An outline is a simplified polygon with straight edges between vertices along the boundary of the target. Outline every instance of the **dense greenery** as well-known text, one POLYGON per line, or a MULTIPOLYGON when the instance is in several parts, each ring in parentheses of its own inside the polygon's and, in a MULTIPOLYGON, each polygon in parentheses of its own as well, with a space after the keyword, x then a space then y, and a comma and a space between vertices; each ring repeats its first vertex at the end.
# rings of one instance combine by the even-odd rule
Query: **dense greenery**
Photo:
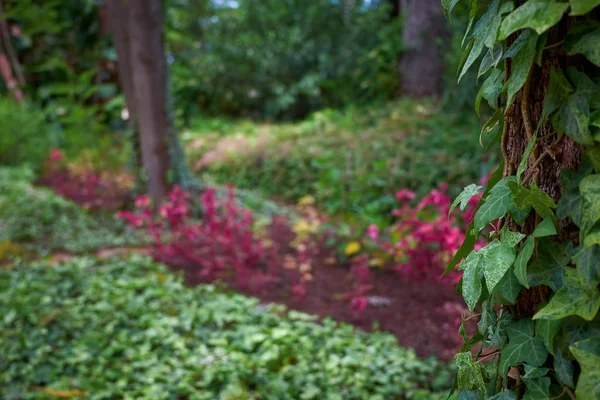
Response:
POLYGON ((215 180, 221 183, 232 182, 235 186, 257 190, 283 200, 293 202, 308 194, 316 199, 318 206, 331 213, 378 222, 384 220, 397 205, 394 195, 400 189, 412 189, 421 198, 442 182, 447 182, 454 190, 485 175, 488 168, 482 157, 484 150, 477 141, 479 130, 475 119, 442 112, 429 101, 420 102, 404 100, 382 107, 362 109, 351 108, 344 111, 325 110, 314 114, 302 123, 273 125, 242 122, 229 123, 223 119, 198 120, 191 130, 183 135, 191 161, 204 176, 204 180, 215 180))
POLYGON ((69 393, 93 399, 135 398, 156 400, 187 396, 191 399, 375 399, 443 399, 446 395, 430 393, 427 389, 446 390, 450 375, 449 370, 433 360, 420 361, 412 351, 398 347, 394 337, 382 333, 364 334, 347 325, 339 325, 328 319, 317 325, 313 317, 276 306, 262 306, 255 300, 240 295, 221 293, 211 285, 188 289, 162 266, 142 257, 133 257, 123 260, 73 259, 62 265, 32 264, 0 270, 0 307, 3 311, 0 327, 0 392, 4 399, 27 399, 69 393))
POLYGON ((125 234, 125 225, 112 215, 92 214, 81 209, 78 205, 59 196, 50 190, 33 186, 34 173, 26 167, 14 168, 0 167, 0 242, 21 242, 41 253, 51 250, 66 250, 70 252, 82 252, 110 246, 118 246, 137 243, 137 239, 125 234))
MULTIPOLYGON (((488 183, 464 244, 450 265, 450 270, 465 256, 460 266, 463 276, 460 288, 471 311, 481 304, 479 330, 472 338, 465 335, 465 348, 455 359, 459 367, 457 385, 461 398, 530 399, 557 398, 600 399, 600 234, 600 196, 599 129, 600 97, 598 45, 599 23, 591 11, 600 4, 599 0, 572 0, 568 1, 530 0, 516 6, 513 2, 493 0, 485 7, 473 29, 466 32, 466 50, 460 76, 484 53, 478 74, 488 74, 477 100, 484 98, 497 110, 487 126, 501 125, 506 118, 506 129, 497 129, 505 159, 488 183), (560 172, 562 197, 557 202, 539 187, 543 173, 537 168, 547 156, 558 161, 557 154, 579 158, 580 154, 560 145, 569 138, 583 150, 583 159, 576 170, 564 169, 560 172), (533 121, 528 100, 532 94, 532 70, 552 65, 539 122, 533 121), (527 146, 516 169, 508 142, 515 123, 515 110, 522 120, 527 146), (565 55, 583 55, 576 67, 565 68, 558 60, 565 55), (473 251, 476 241, 484 233, 488 243, 483 247, 473 251), (545 136, 537 136, 547 119, 553 129, 545 129, 545 136), (564 35, 566 14, 575 17, 564 35), (480 342, 481 346, 474 357, 469 350, 480 342), (482 357, 483 348, 491 349, 482 357)), ((443 1, 447 12, 451 11, 457 0, 443 1)), ((472 21, 478 16, 477 0, 472 3, 472 21)), ((475 195, 471 187, 465 197, 475 195)))
POLYGON ((301 117, 312 111, 325 107, 335 107, 390 98, 398 89, 397 59, 401 49, 400 18, 390 22, 388 2, 354 1, 345 8, 341 3, 327 0, 291 0, 283 2, 279 0, 237 0, 234 7, 227 2, 204 2, 172 0, 168 13, 169 19, 168 42, 173 56, 172 77, 179 112, 185 114, 193 112, 194 108, 222 114, 280 118, 301 117))

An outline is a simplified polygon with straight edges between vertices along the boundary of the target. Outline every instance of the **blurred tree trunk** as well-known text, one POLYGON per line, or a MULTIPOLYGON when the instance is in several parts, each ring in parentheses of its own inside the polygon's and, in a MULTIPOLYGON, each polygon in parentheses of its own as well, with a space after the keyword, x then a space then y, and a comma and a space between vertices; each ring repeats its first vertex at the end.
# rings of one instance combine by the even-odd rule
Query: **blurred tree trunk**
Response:
POLYGON ((163 13, 161 0, 109 0, 109 11, 111 18, 111 26, 119 63, 119 79, 125 94, 130 117, 139 131, 142 164, 148 180, 148 191, 157 206, 168 192, 167 176, 169 161, 166 135, 170 124, 166 107, 166 66, 163 37, 163 13))
POLYGON ((402 39, 407 49, 402 55, 398 70, 402 80, 402 90, 403 94, 417 97, 441 95, 443 88, 444 65, 443 52, 443 45, 448 39, 450 34, 444 14, 439 0, 401 0, 399 6, 405 17, 405 25, 402 39))
POLYGON ((2 44, 0 47, 0 72, 5 82, 8 89, 20 103, 23 99, 23 93, 21 89, 26 83, 19 62, 12 45, 7 21, 3 16, 4 12, 2 0, 0 0, 0 33, 1 37, 0 42, 2 44))

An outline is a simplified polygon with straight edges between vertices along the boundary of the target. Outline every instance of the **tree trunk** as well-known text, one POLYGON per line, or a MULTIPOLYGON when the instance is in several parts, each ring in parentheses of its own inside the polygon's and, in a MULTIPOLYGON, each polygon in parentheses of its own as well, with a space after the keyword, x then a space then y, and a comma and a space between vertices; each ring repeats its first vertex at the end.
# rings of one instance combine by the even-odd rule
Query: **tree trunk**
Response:
POLYGON ((407 48, 406 52, 402 55, 398 70, 402 80, 402 90, 403 94, 417 97, 441 95, 443 88, 444 65, 443 54, 443 45, 449 37, 449 32, 444 14, 439 0, 405 0, 401 2, 401 11, 405 16, 405 26, 402 39, 407 48))
POLYGON ((166 107, 166 67, 162 29, 163 25, 162 5, 160 0, 136 1, 112 0, 108 3, 115 45, 119 60, 119 79, 126 96, 130 117, 139 130, 142 163, 148 180, 148 192, 157 206, 168 192, 167 177, 169 161, 166 136, 169 123, 166 107))

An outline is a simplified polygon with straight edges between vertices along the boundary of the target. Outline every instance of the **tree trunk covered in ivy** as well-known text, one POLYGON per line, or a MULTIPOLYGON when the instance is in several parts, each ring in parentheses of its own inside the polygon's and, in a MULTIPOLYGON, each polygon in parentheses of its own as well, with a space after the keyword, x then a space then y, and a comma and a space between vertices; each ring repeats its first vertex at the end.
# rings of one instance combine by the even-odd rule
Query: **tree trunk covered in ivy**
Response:
MULTIPOLYGON (((569 28, 575 22, 575 18, 565 17, 560 23, 549 31, 541 67, 534 62, 524 87, 517 95, 505 114, 505 130, 502 144, 505 161, 504 176, 515 175, 526 147, 541 118, 552 69, 558 67, 564 69, 571 65, 583 70, 590 64, 582 57, 569 57, 568 62, 561 44, 569 28)), ((582 156, 582 147, 564 134, 559 137, 549 120, 541 122, 538 134, 538 138, 530 156, 523 176, 531 176, 531 180, 557 203, 562 193, 560 181, 560 171, 565 168, 574 170, 579 166, 582 156)), ((519 318, 533 316, 538 310, 538 305, 542 302, 547 302, 551 292, 547 286, 538 287, 522 290, 512 311, 519 318)), ((558 234, 555 239, 560 242, 571 240, 576 246, 579 241, 579 231, 569 218, 558 222, 558 234)), ((511 230, 530 235, 540 221, 533 212, 521 227, 512 220, 510 224, 511 230)), ((509 43, 515 41, 518 33, 509 38, 509 43)), ((507 64, 507 71, 510 75, 510 60, 507 64)))
POLYGON ((438 96, 442 93, 443 87, 444 68, 445 64, 443 58, 444 44, 450 36, 445 16, 438 0, 407 0, 400 3, 401 11, 405 17, 405 25, 402 39, 406 49, 402 55, 398 70, 402 80, 402 94, 418 97, 429 96, 438 96))

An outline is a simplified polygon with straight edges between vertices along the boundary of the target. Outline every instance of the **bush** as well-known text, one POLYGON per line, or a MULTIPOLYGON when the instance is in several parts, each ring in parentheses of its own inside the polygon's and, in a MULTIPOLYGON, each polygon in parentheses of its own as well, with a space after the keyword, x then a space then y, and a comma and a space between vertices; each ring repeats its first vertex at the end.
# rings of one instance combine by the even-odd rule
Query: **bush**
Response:
POLYGON ((59 139, 52 130, 48 128, 43 111, 29 104, 19 104, 7 98, 0 98, 0 165, 7 165, 14 166, 26 163, 30 164, 32 168, 39 169, 51 148, 57 145, 59 139))
POLYGON ((366 334, 344 324, 339 325, 328 319, 317 325, 313 317, 278 306, 262 306, 257 301, 240 295, 220 293, 211 285, 188 289, 163 267, 136 255, 124 261, 114 260, 73 259, 63 265, 32 264, 0 271, 0 307, 3 311, 0 327, 0 392, 4 399, 27 399, 64 394, 79 395, 91 399, 111 399, 130 398, 154 400, 180 398, 215 400, 348 399, 443 399, 446 394, 429 392, 448 390, 450 370, 432 359, 419 360, 413 350, 400 348, 392 335, 380 333, 366 334))
POLYGON ((139 242, 130 235, 125 235, 125 225, 112 216, 106 216, 99 214, 92 214, 83 210, 76 204, 57 195, 50 190, 33 186, 34 175, 29 168, 16 168, 0 168, 0 242, 7 240, 14 242, 25 242, 36 250, 44 252, 54 249, 72 252, 81 252, 109 246, 117 246, 139 242))
MULTIPOLYGON (((453 189, 466 186, 470 182, 479 180, 487 164, 482 160, 483 148, 473 139, 479 135, 478 121, 442 113, 432 103, 403 100, 381 108, 356 110, 350 109, 343 112, 325 111, 316 113, 304 123, 276 125, 254 125, 243 122, 237 125, 221 125, 226 133, 187 134, 189 158, 197 160, 196 169, 205 175, 204 179, 231 183, 238 187, 258 190, 286 201, 295 201, 308 193, 315 198, 318 206, 333 214, 344 214, 353 218, 358 216, 371 222, 389 221, 389 216, 396 205, 394 194, 401 189, 414 190, 420 198, 445 181, 453 189)), ((459 194, 451 191, 450 196, 459 194)))

